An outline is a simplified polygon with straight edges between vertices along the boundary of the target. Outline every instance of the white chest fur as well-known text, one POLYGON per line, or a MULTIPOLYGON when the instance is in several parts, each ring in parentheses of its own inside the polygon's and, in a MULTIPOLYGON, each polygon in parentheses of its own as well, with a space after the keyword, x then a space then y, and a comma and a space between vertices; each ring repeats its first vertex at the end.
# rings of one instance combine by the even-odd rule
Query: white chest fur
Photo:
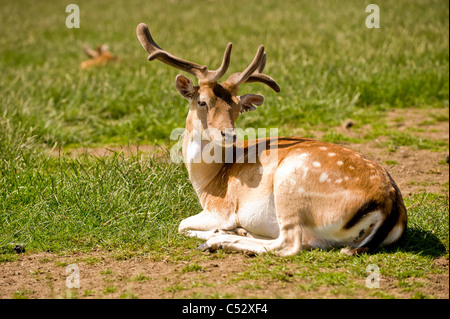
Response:
POLYGON ((186 158, 185 160, 187 164, 196 163, 201 163, 202 147, 200 138, 194 138, 197 136, 193 136, 195 137, 191 139, 193 140, 189 140, 186 149, 186 158))

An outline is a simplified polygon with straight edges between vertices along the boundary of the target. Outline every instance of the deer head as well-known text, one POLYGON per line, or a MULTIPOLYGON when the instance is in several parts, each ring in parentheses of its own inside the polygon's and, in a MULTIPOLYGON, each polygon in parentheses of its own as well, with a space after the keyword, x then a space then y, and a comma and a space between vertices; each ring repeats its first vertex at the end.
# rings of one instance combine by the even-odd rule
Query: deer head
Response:
POLYGON ((231 74, 226 81, 219 83, 220 78, 227 72, 230 62, 232 44, 228 42, 221 65, 217 70, 211 71, 206 67, 177 57, 164 50, 156 44, 146 24, 142 23, 137 26, 137 35, 140 42, 149 55, 148 61, 157 60, 193 75, 198 79, 198 85, 194 85, 190 79, 183 75, 177 75, 175 85, 179 94, 189 101, 190 107, 186 122, 186 130, 192 131, 195 121, 201 124, 202 134, 207 130, 210 140, 224 145, 232 143, 236 140, 236 133, 234 129, 234 124, 240 113, 254 110, 263 103, 264 99, 263 95, 252 94, 238 95, 239 86, 244 83, 259 82, 267 85, 277 92, 280 92, 280 86, 269 76, 262 73, 266 63, 266 54, 262 45, 258 49, 255 57, 248 67, 242 72, 231 74))

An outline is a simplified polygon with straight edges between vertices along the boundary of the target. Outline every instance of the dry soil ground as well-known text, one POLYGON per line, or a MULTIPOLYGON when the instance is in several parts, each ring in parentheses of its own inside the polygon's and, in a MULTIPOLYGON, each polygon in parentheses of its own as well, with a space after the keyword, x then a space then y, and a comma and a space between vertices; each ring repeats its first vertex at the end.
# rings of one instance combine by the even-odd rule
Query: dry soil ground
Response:
MULTIPOLYGON (((245 279, 240 275, 246 270, 252 267, 252 258, 238 254, 228 254, 217 259, 209 259, 197 258, 198 270, 186 267, 193 261, 174 261, 164 260, 156 261, 150 256, 133 257, 125 260, 118 260, 116 255, 103 251, 86 254, 73 253, 69 256, 59 256, 48 252, 22 256, 18 261, 5 263, 1 267, 1 298, 8 298, 165 298, 316 298, 374 298, 374 290, 365 288, 365 279, 356 279, 350 289, 337 289, 333 286, 323 286, 313 289, 312 284, 308 279, 293 278, 289 271, 285 274, 286 278, 245 279), (66 281, 73 272, 66 273, 66 268, 73 264, 78 266, 80 277, 80 288, 67 289, 66 281)), ((448 299, 449 293, 448 259, 438 258, 433 263, 448 270, 446 274, 432 274, 424 278, 410 278, 404 282, 404 286, 418 286, 413 292, 398 285, 399 280, 382 275, 380 282, 384 296, 399 298, 410 298, 419 291, 425 296, 448 299)), ((287 264, 291 272, 296 270, 294 264, 287 264)))

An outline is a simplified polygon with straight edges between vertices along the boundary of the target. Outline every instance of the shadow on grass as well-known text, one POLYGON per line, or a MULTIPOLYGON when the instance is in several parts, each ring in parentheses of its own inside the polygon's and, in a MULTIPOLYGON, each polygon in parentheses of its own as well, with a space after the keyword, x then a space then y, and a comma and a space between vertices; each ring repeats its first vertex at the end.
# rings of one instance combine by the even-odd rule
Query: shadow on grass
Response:
POLYGON ((381 250, 388 252, 399 251, 411 253, 419 254, 423 256, 438 257, 445 255, 448 250, 438 237, 430 231, 425 230, 417 228, 413 228, 409 227, 404 235, 397 244, 387 247, 386 247, 381 250))

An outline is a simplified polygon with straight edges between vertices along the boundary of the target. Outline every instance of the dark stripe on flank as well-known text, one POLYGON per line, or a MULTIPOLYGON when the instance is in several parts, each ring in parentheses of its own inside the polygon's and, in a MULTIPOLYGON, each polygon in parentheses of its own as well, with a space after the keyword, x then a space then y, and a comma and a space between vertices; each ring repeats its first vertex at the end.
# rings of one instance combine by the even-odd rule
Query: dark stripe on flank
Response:
POLYGON ((382 243, 387 237, 390 232, 396 224, 399 217, 399 206, 396 200, 390 213, 376 232, 369 242, 364 245, 365 248, 366 246, 370 252, 375 249, 382 244, 382 243))
POLYGON ((398 221, 400 214, 402 204, 402 197, 400 191, 390 175, 387 173, 395 190, 394 194, 394 198, 391 210, 388 215, 374 235, 369 242, 364 245, 370 251, 375 249, 380 246, 387 237, 398 221))
POLYGON ((368 214, 374 211, 380 207, 380 204, 376 201, 372 200, 366 202, 344 226, 344 229, 349 229, 356 225, 357 224, 368 214))
MULTIPOLYGON (((375 230, 374 234, 370 240, 362 246, 357 247, 351 251, 351 254, 358 253, 365 251, 372 251, 379 247, 387 237, 398 221, 401 213, 403 209, 403 200, 399 189, 393 180, 391 176, 387 173, 393 187, 394 187, 394 191, 391 211, 387 215, 379 228, 375 230)), ((406 230, 406 223, 405 228, 406 230)))

